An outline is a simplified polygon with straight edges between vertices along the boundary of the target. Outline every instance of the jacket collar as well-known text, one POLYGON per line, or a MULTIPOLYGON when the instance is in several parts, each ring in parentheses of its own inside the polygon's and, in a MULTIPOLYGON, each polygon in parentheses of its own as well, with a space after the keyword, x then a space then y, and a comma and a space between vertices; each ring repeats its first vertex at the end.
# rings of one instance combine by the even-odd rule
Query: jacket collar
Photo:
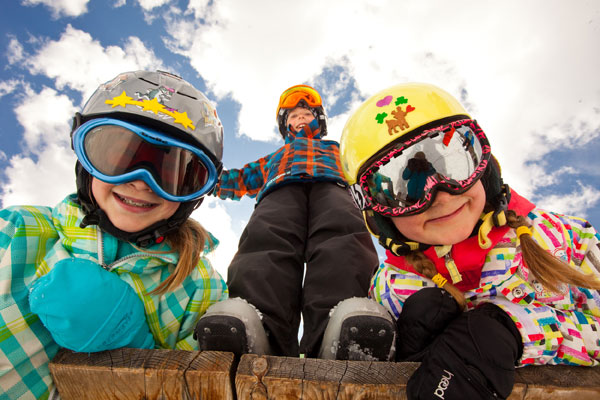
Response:
POLYGON ((178 254, 170 251, 170 247, 166 243, 153 245, 142 250, 135 248, 130 244, 102 231, 94 224, 81 229, 80 224, 85 215, 78 202, 76 194, 71 194, 58 204, 52 211, 53 222, 62 244, 74 257, 80 256, 86 258, 92 257, 104 265, 109 265, 126 256, 137 254, 141 257, 150 257, 157 258, 165 262, 177 264, 178 254))
POLYGON ((285 139, 286 144, 290 143, 296 139, 299 138, 318 139, 322 138, 319 125, 317 119, 315 118, 306 126, 298 132, 292 132, 288 125, 287 129, 287 133, 285 139))

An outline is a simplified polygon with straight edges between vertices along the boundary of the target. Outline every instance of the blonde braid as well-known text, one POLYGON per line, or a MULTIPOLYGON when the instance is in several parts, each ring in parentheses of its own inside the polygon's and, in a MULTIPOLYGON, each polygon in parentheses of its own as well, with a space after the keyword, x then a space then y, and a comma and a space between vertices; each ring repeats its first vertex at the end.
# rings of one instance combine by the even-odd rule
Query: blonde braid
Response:
POLYGON ((452 283, 439 279, 441 276, 437 270, 434 263, 429 259, 425 255, 423 252, 410 252, 406 257, 407 262, 412 265, 415 270, 424 276, 432 280, 441 287, 453 296, 462 310, 466 307, 466 300, 462 291, 461 291, 455 286, 452 283))
POLYGON ((184 281, 189 276, 200 261, 201 255, 207 241, 211 242, 210 236, 206 230, 196 221, 190 217, 176 230, 168 233, 165 240, 171 247, 171 252, 179 252, 179 259, 174 272, 149 294, 163 294, 174 289, 184 281))
POLYGON ((584 287, 597 290, 600 290, 600 281, 592 275, 584 274, 576 270, 571 266, 562 260, 554 256, 543 248, 533 240, 527 221, 523 216, 517 215, 512 209, 506 212, 507 218, 507 224, 517 231, 523 256, 523 260, 525 264, 541 284, 548 289, 556 293, 560 293, 559 285, 562 283, 571 284, 580 287, 584 287))

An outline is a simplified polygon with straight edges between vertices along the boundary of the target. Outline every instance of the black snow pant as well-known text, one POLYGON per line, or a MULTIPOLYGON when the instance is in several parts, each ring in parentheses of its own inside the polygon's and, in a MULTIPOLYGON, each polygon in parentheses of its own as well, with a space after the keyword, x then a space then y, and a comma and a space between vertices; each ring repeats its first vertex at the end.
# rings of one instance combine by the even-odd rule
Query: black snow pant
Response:
POLYGON ((263 313, 263 321, 273 352, 277 355, 296 357, 301 353, 308 357, 317 357, 329 312, 339 301, 355 296, 365 297, 368 292, 371 277, 378 264, 378 258, 370 235, 366 229, 361 215, 346 189, 333 182, 288 183, 270 193, 259 202, 241 236, 238 250, 229 267, 227 282, 231 297, 241 297, 257 307, 263 313), (299 347, 298 336, 301 313, 303 318, 303 334, 299 347), (303 274, 306 263, 306 271, 303 285, 303 274))

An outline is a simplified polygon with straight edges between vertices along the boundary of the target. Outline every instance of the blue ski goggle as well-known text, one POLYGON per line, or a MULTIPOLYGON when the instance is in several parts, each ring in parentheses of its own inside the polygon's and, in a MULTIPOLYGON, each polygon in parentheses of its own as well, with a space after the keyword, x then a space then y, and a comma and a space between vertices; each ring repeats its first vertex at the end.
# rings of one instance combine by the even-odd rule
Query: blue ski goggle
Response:
POLYGON ((202 150, 152 129, 113 118, 97 118, 82 124, 73 134, 73 145, 77 158, 85 169, 94 177, 107 183, 117 185, 141 179, 159 196, 169 201, 182 202, 198 199, 209 192, 217 184, 218 172, 213 162, 202 150))

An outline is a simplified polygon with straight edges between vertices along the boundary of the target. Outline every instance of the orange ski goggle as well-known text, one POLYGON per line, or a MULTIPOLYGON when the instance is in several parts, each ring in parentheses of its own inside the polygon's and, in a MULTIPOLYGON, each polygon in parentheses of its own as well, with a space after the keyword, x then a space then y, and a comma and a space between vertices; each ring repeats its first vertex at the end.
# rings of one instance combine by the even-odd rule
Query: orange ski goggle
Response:
POLYGON ((315 107, 322 106, 322 100, 320 94, 316 90, 309 86, 305 85, 296 85, 283 92, 280 98, 278 109, 288 109, 296 107, 300 100, 304 100, 309 107, 315 107))

